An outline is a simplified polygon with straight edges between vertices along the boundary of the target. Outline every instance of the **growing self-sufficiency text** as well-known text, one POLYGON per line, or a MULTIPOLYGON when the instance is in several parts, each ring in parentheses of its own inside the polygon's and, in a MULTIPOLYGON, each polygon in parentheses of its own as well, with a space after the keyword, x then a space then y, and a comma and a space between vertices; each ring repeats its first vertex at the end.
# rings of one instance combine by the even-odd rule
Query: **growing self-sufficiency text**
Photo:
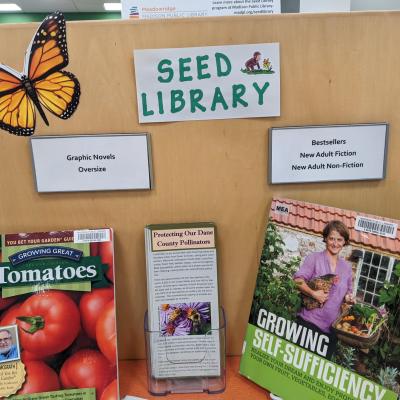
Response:
MULTIPOLYGON (((257 324, 251 346, 262 355, 273 358, 304 372, 310 377, 333 387, 352 398, 359 400, 383 400, 387 389, 324 358, 326 354, 329 341, 329 337, 299 324, 294 321, 288 320, 264 309, 259 309, 257 324)), ((262 358, 256 361, 263 362, 262 358)))

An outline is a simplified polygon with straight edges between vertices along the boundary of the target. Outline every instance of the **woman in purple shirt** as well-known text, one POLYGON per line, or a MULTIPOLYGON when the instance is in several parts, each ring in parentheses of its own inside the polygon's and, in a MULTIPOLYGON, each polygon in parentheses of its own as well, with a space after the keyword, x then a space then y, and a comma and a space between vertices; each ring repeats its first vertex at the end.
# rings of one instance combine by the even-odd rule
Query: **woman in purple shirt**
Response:
POLYGON ((321 305, 321 307, 309 310, 302 308, 298 315, 298 322, 306 327, 329 337, 329 346, 326 358, 330 359, 336 347, 336 336, 331 329, 331 325, 339 315, 343 301, 348 302, 352 302, 352 269, 350 264, 340 257, 340 253, 344 246, 349 243, 349 232, 347 228, 341 221, 333 220, 326 225, 323 230, 323 239, 326 245, 326 250, 308 255, 299 269, 294 275, 294 279, 298 286, 300 292, 317 300, 321 305), (335 274, 334 282, 328 294, 322 290, 313 290, 308 286, 307 281, 328 274, 335 274))

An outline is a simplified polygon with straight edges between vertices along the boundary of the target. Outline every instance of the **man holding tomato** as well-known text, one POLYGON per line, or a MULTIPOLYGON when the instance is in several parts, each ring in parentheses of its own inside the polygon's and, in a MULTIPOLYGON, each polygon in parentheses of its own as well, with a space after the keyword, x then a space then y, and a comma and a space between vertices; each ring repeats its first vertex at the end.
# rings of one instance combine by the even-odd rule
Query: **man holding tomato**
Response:
POLYGON ((4 362, 10 360, 18 359, 19 358, 19 354, 17 346, 13 343, 11 332, 9 329, 4 329, 0 328, 0 362, 4 362))

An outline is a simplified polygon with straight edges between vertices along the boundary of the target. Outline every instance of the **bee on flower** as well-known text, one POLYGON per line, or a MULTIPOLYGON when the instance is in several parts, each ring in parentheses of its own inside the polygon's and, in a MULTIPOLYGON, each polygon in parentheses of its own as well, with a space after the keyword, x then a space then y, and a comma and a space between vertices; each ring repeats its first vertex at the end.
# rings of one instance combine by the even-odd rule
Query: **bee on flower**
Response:
POLYGON ((160 331, 163 336, 178 336, 189 335, 206 334, 211 328, 211 320, 210 303, 202 302, 193 302, 195 303, 164 304, 160 306, 160 331))

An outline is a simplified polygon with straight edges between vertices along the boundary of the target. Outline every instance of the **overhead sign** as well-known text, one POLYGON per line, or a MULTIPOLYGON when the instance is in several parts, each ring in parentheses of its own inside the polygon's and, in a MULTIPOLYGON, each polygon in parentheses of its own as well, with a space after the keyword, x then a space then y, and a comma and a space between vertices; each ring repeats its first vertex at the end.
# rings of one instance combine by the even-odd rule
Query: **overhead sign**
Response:
POLYGON ((220 119, 280 116, 280 74, 279 43, 270 44, 255 44, 144 50, 134 50, 134 56, 139 123, 174 121, 220 119))
POLYGON ((37 192, 101 191, 99 190, 107 190, 151 189, 151 174, 150 143, 148 134, 111 134, 109 135, 55 136, 45 136, 33 137, 31 141, 37 188, 37 192))
POLYGON ((319 126, 280 128, 271 128, 269 139, 269 158, 270 162, 269 175, 269 182, 273 184, 286 183, 341 181, 383 179, 385 175, 386 165, 386 153, 388 129, 388 125, 384 123, 379 124, 319 126))
POLYGON ((351 0, 322 0, 324 1, 318 0, 300 0, 299 11, 301 13, 313 13, 336 12, 347 12, 351 11, 351 0))
POLYGON ((121 14, 123 19, 161 19, 186 17, 184 18, 197 17, 215 16, 256 15, 274 14, 281 12, 281 0, 179 0, 121 0, 122 8, 121 14))

